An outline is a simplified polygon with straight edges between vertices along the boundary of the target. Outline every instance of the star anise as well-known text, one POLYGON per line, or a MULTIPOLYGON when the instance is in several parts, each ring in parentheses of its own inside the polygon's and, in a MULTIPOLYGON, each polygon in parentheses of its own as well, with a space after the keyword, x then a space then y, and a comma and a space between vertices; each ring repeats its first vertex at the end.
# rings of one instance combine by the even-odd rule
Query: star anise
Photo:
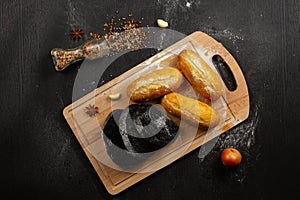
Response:
POLYGON ((82 39, 83 37, 84 31, 83 33, 82 29, 76 29, 72 30, 70 34, 72 37, 72 39, 77 41, 78 40, 82 39))
POLYGON ((89 106, 84 108, 86 108, 86 115, 87 113, 90 117, 94 117, 98 112, 99 114, 98 110, 98 107, 94 107, 96 106, 94 105, 89 104, 89 106))

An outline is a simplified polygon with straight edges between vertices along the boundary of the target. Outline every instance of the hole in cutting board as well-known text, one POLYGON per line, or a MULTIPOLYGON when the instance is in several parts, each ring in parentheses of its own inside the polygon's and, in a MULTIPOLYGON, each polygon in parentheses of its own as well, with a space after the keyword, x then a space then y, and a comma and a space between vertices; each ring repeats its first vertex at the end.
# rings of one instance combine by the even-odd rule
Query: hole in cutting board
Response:
POLYGON ((237 86, 235 79, 232 72, 227 64, 224 60, 220 55, 215 55, 212 57, 212 61, 214 65, 217 69, 223 80, 226 86, 229 91, 233 91, 236 90, 237 86))

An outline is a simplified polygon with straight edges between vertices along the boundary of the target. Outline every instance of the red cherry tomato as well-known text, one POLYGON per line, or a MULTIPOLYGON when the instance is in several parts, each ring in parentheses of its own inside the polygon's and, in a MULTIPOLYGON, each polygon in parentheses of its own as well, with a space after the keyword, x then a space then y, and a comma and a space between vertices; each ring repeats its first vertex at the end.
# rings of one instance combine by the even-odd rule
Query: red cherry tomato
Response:
POLYGON ((240 164, 241 160, 242 160, 242 156, 240 152, 237 149, 233 148, 227 148, 223 150, 221 155, 221 159, 224 166, 229 167, 234 167, 240 164))

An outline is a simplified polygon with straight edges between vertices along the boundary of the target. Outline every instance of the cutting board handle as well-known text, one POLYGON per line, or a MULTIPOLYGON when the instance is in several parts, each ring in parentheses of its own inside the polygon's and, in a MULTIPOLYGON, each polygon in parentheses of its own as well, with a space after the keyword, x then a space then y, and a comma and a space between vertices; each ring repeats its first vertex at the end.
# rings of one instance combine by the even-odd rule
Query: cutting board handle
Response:
POLYGON ((196 39, 206 51, 211 52, 211 60, 214 56, 219 55, 226 63, 228 67, 231 71, 236 83, 236 90, 230 91, 226 86, 224 97, 228 105, 235 116, 241 121, 245 120, 249 115, 250 106, 249 102, 249 96, 247 84, 242 71, 239 65, 235 59, 223 45, 207 34, 199 31, 197 31, 190 35, 191 39, 196 38, 196 39))
POLYGON ((200 44, 205 51, 210 52, 210 56, 211 60, 214 56, 220 56, 226 63, 228 67, 231 71, 235 80, 236 84, 236 88, 234 91, 230 91, 226 86, 226 98, 231 102, 242 96, 248 96, 248 90, 245 78, 244 77, 243 73, 239 65, 235 59, 225 47, 219 42, 212 37, 205 33, 200 31, 196 31, 189 36, 193 41, 195 41, 200 44))
MULTIPOLYGON (((220 56, 224 61, 227 65, 233 76, 236 84, 236 88, 233 90, 229 90, 226 86, 226 96, 233 96, 240 93, 240 92, 244 90, 248 91, 246 81, 244 77, 243 73, 237 62, 231 54, 221 45, 220 50, 218 54, 214 54, 213 56, 220 56)), ((223 80, 224 82, 227 80, 223 80)))

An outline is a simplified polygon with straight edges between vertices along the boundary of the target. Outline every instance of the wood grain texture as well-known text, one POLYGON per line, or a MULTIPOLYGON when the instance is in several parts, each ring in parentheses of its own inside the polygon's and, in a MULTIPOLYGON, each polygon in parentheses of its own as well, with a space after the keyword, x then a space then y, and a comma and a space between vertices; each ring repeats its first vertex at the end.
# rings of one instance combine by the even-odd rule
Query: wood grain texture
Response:
MULTIPOLYGON (((250 105, 248 91, 246 82, 238 64, 228 51, 218 42, 203 32, 195 32, 171 46, 149 59, 154 67, 145 67, 148 60, 145 61, 80 99, 69 105, 65 108, 63 114, 76 137, 89 159, 101 180, 109 193, 114 195, 119 193, 154 173, 158 170, 172 163, 181 157, 228 130, 245 120, 249 114, 250 105), (179 134, 181 137, 179 142, 175 141, 172 145, 161 152, 155 155, 146 161, 134 172, 125 172, 121 169, 115 169, 105 159, 109 159, 106 155, 105 146, 101 136, 105 120, 112 110, 120 108, 124 108, 129 104, 133 103, 126 94, 126 89, 136 77, 139 77, 139 73, 144 74, 152 72, 158 66, 176 67, 176 63, 178 52, 176 53, 177 49, 187 49, 190 48, 195 48, 196 52, 200 48, 210 60, 215 55, 220 55, 228 65, 234 76, 237 86, 236 90, 230 91, 225 87, 225 93, 214 104, 215 108, 219 113, 222 108, 226 116, 217 127, 208 133, 200 128, 195 136, 190 137, 186 137, 192 130, 187 127, 181 130, 179 134), (89 105, 93 105, 99 108, 97 118, 91 118, 85 114, 85 110, 89 105), (108 99, 108 94, 121 93, 122 97, 115 105, 108 99), (224 101, 224 108, 219 101, 224 101), (150 170, 144 170, 145 168, 150 170)), ((180 90, 183 94, 187 93, 188 88, 181 88, 180 90)))

